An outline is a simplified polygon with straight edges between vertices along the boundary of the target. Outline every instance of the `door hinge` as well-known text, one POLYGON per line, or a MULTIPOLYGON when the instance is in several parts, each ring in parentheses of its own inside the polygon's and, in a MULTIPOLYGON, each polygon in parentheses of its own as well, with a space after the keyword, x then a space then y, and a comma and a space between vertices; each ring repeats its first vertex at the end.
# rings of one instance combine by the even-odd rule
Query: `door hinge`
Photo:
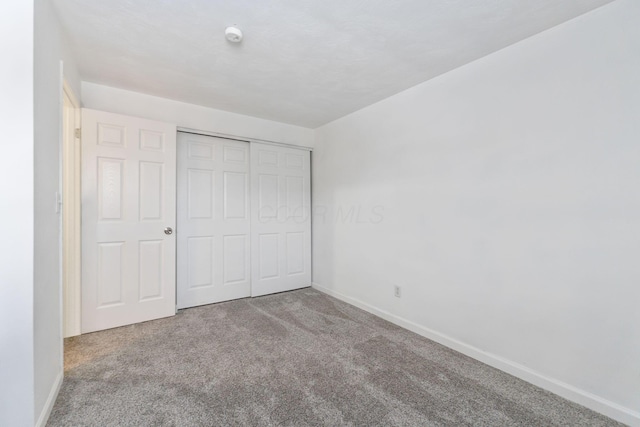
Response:
POLYGON ((81 128, 77 128, 74 130, 74 134, 75 138, 80 139, 81 137, 81 128))

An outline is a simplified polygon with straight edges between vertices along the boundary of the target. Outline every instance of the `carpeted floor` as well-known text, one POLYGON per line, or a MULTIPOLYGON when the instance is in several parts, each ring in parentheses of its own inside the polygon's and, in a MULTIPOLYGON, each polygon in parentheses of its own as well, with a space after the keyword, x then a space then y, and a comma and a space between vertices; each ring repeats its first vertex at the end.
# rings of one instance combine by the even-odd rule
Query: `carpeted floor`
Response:
POLYGON ((597 426, 620 425, 607 418, 396 326, 356 308, 313 290, 304 290, 189 309, 174 317, 80 336, 65 341, 65 380, 47 426, 310 426, 597 426))

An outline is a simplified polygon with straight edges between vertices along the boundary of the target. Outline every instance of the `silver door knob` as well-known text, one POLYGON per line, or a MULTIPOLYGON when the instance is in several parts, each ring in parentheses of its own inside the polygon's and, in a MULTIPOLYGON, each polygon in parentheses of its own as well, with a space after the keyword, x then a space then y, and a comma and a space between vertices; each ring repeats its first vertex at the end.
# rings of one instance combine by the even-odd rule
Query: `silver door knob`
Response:
POLYGON ((171 227, 167 227, 164 229, 164 233, 167 235, 171 235, 173 232, 172 228, 171 227))

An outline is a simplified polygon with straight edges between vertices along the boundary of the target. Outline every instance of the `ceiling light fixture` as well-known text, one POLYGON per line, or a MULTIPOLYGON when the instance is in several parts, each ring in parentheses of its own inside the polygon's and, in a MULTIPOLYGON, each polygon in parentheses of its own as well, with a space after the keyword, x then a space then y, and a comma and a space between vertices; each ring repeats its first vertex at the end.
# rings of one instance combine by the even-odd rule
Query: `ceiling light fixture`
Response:
POLYGON ((233 43, 239 43, 242 41, 243 37, 242 31, 236 27, 232 26, 225 28, 225 35, 227 40, 233 43))

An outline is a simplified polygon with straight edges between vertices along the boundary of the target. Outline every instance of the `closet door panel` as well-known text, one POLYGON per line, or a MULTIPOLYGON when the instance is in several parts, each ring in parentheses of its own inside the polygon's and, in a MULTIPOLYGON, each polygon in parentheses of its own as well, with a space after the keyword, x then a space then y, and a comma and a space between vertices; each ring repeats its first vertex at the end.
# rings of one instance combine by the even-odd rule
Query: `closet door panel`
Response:
POLYGON ((251 246, 252 250, 252 275, 251 296, 257 296, 307 287, 311 284, 310 171, 310 153, 305 150, 251 142, 252 218, 251 246))
POLYGON ((177 239, 178 245, 177 268, 177 305, 179 309, 250 296, 250 286, 249 147, 249 143, 221 138, 179 132, 178 137, 178 220, 177 239))

